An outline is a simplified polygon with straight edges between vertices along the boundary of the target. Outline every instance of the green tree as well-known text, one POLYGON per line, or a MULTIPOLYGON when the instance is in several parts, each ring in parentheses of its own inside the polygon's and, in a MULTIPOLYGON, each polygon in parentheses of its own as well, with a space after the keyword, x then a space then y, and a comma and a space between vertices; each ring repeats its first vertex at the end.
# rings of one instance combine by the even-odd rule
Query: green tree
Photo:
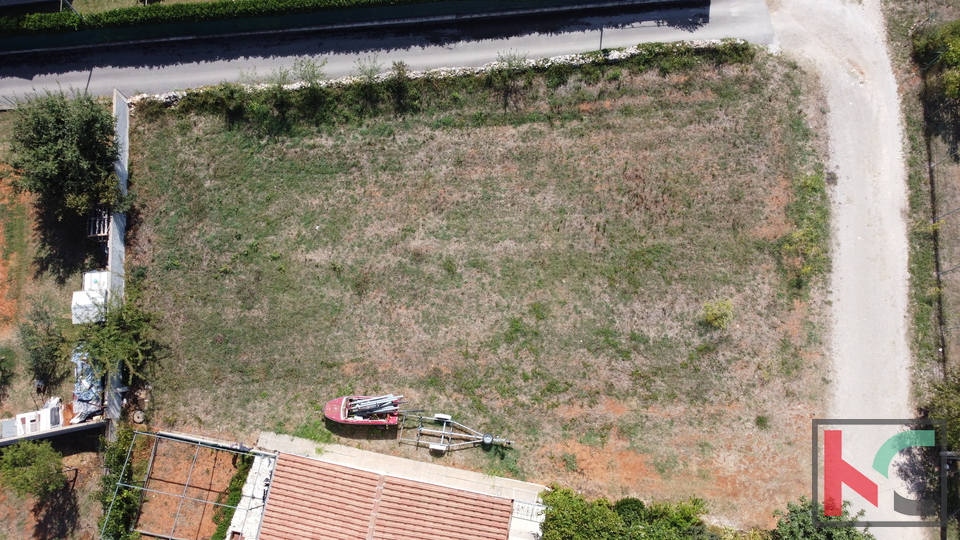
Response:
POLYGON ((62 455, 51 447, 48 441, 39 442, 27 441, 21 441, 5 448, 0 459, 0 481, 5 486, 11 489, 20 497, 33 496, 42 501, 54 493, 66 486, 66 479, 62 470, 62 455))
POLYGON ((12 164, 17 174, 12 181, 15 188, 36 193, 40 207, 52 210, 59 219, 70 216, 81 216, 97 205, 115 205, 120 198, 119 186, 113 168, 117 155, 115 125, 111 114, 88 94, 77 94, 70 100, 62 91, 54 92, 48 91, 30 96, 28 100, 18 104, 11 146, 13 155, 12 164))
MULTIPOLYGON (((875 537, 868 532, 860 530, 854 527, 815 527, 812 518, 813 502, 802 496, 798 503, 788 503, 787 512, 778 510, 774 515, 779 519, 773 536, 774 540, 871 540, 875 537)), ((850 521, 859 516, 851 516, 848 510, 849 502, 844 501, 842 516, 824 516, 822 521, 850 521)), ((823 505, 818 503, 817 510, 822 517, 823 505)))
POLYGON ((18 325, 18 334, 21 342, 27 353, 27 368, 34 379, 49 385, 56 386, 62 381, 66 373, 64 361, 66 357, 66 339, 63 334, 61 322, 43 301, 38 301, 28 312, 25 320, 18 325))

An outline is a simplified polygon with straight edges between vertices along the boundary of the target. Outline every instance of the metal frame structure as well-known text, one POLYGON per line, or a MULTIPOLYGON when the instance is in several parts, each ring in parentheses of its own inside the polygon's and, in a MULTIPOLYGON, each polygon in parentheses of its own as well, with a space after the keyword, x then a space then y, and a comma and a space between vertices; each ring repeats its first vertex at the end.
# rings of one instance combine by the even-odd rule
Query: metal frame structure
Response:
MULTIPOLYGON (((118 481, 99 536, 100 540, 113 540, 104 536, 107 523, 113 510, 114 503, 121 487, 139 491, 139 503, 134 528, 139 521, 143 505, 144 493, 151 493, 180 498, 169 534, 143 530, 136 528, 132 532, 137 532, 141 535, 168 540, 188 540, 174 536, 185 501, 192 501, 216 507, 232 508, 234 512, 245 511, 244 520, 248 519, 251 511, 266 506, 266 495, 258 506, 250 505, 244 506, 245 499, 255 500, 252 495, 244 495, 236 506, 187 496, 189 488, 204 489, 199 486, 191 486, 190 481, 201 449, 207 449, 219 452, 226 452, 235 455, 257 457, 276 460, 276 454, 238 447, 189 439, 169 434, 135 431, 120 474, 120 479, 124 478, 128 467, 132 467, 131 458, 138 437, 149 437, 154 439, 148 464, 143 479, 129 484, 118 481), (195 450, 183 489, 183 493, 177 494, 146 488, 150 477, 161 440, 194 446, 195 450)), ((269 486, 273 476, 273 465, 264 485, 269 486)), ((257 527, 259 533, 259 523, 257 527)))
POLYGON ((400 430, 399 441, 421 446, 428 446, 430 450, 442 453, 451 450, 468 447, 480 444, 486 447, 496 444, 507 446, 514 442, 507 439, 496 437, 488 433, 483 433, 452 420, 451 416, 444 414, 436 414, 432 417, 416 416, 412 415, 404 417, 400 430), (411 428, 407 428, 406 423, 408 418, 418 420, 415 437, 404 437, 404 431, 411 428), (424 426, 424 420, 440 425, 440 430, 424 426))

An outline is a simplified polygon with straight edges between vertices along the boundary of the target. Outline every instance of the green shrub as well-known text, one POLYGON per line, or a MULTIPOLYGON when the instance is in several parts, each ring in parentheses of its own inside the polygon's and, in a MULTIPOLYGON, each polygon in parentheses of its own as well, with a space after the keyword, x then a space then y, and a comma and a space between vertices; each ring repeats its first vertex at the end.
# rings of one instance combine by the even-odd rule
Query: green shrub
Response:
POLYGON ((570 76, 575 72, 575 68, 569 64, 557 63, 548 68, 545 74, 546 85, 551 89, 555 89, 566 84, 570 76))
MULTIPOLYGON (((54 13, 40 13, 28 14, 24 16, 19 26, 20 33, 29 34, 36 34, 59 33, 80 29, 82 24, 82 19, 77 15, 71 11, 65 11, 54 13)), ((11 32, 5 35, 14 35, 18 34, 16 25, 12 25, 11 32)), ((11 17, 3 18, 12 22, 18 20, 11 17)))
POLYGON ((700 516, 706 512, 706 504, 704 500, 696 498, 692 499, 675 503, 667 502, 653 502, 646 507, 644 513, 644 521, 650 526, 654 526, 662 530, 673 531, 679 534, 701 523, 700 516))
POLYGON ((960 67, 960 20, 954 20, 928 30, 917 32, 913 38, 913 51, 914 59, 923 70, 936 70, 960 67))
POLYGON ((677 503, 665 502, 654 502, 648 505, 635 498, 625 498, 612 505, 605 499, 590 501, 568 489, 554 485, 542 498, 547 508, 544 512, 544 520, 541 526, 542 540, 674 540, 683 538, 709 540, 721 538, 707 527, 700 518, 706 511, 705 501, 695 498, 677 503))
POLYGON ((15 375, 17 363, 17 356, 14 350, 6 347, 0 347, 0 400, 6 397, 9 386, 13 380, 15 375))
POLYGON ((570 489, 552 486, 552 490, 543 495, 542 499, 547 508, 544 512, 544 520, 541 526, 541 540, 620 540, 623 536, 624 524, 609 502, 603 498, 590 502, 581 495, 575 493, 570 489))
POLYGON ((144 378, 144 370, 155 361, 162 348, 154 338, 154 315, 139 306, 135 287, 128 287, 126 301, 121 304, 105 306, 105 318, 103 322, 87 324, 80 329, 78 343, 82 345, 84 352, 89 353, 96 368, 105 375, 120 367, 121 363, 127 368, 124 372, 125 383, 132 384, 144 378))
POLYGON ((930 76, 929 85, 933 95, 938 95, 951 99, 960 99, 960 20, 955 20, 934 28, 917 32, 913 38, 913 52, 914 58, 921 70, 930 76))
MULTIPOLYGON (((802 496, 798 503, 788 503, 788 508, 786 512, 778 510, 774 514, 778 519, 777 526, 773 535, 774 540, 805 540, 809 539, 828 540, 873 540, 875 536, 865 531, 861 532, 858 528, 841 526, 829 527, 815 527, 812 518, 813 502, 802 496)), ((823 504, 818 505, 818 511, 822 521, 851 521, 858 517, 862 516, 862 512, 856 516, 851 516, 847 508, 851 503, 844 501, 842 516, 829 517, 823 515, 823 504)))
POLYGON ((646 521, 646 507, 642 500, 630 497, 618 500, 614 507, 614 509, 624 522, 626 526, 631 527, 641 525, 646 521))
POLYGON ((702 321, 706 326, 716 329, 724 329, 733 316, 733 306, 731 300, 727 299, 721 299, 714 301, 705 303, 703 307, 702 321))

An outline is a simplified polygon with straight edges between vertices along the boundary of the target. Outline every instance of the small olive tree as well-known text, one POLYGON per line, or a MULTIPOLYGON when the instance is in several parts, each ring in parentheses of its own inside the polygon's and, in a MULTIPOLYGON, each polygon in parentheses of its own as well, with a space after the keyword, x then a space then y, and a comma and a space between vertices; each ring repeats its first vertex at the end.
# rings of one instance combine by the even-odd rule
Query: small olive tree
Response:
POLYGON ((160 345, 155 338, 154 315, 140 307, 138 303, 139 292, 132 285, 128 290, 128 299, 124 302, 111 303, 104 307, 104 321, 87 324, 80 328, 78 342, 92 358, 95 368, 105 375, 119 368, 122 363, 125 367, 126 382, 131 384, 144 378, 144 370, 154 363, 161 350, 160 345))
POLYGON ((27 353, 27 368, 31 376, 44 385, 56 386, 62 381, 66 374, 67 340, 63 334, 61 321, 43 301, 38 301, 28 312, 25 318, 18 326, 18 334, 23 347, 27 353))
POLYGON ((32 496, 42 501, 65 486, 67 482, 63 472, 62 455, 53 449, 49 441, 38 442, 30 441, 21 441, 5 448, 0 456, 0 483, 11 489, 20 497, 32 496))
POLYGON ((32 95, 18 105, 11 144, 14 188, 37 194, 39 205, 55 213, 59 219, 71 216, 81 216, 97 205, 115 206, 121 195, 113 167, 118 154, 114 119, 108 110, 86 93, 74 95, 70 100, 63 91, 53 92, 49 91, 32 95))

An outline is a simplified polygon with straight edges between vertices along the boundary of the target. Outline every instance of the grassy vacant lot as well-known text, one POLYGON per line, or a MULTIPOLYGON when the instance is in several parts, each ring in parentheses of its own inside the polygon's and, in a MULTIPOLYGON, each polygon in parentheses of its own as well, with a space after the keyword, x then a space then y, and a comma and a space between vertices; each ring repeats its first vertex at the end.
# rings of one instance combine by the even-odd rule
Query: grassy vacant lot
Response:
MULTIPOLYGON (((238 108, 226 107, 228 122, 217 115, 188 112, 196 100, 185 99, 178 110, 137 115, 132 144, 133 183, 139 207, 131 264, 141 266, 147 302, 160 316, 169 358, 151 374, 155 401, 152 420, 156 427, 226 433, 254 440, 260 429, 309 430, 327 399, 350 393, 402 392, 415 405, 519 441, 512 453, 463 451, 440 461, 543 482, 557 480, 590 493, 650 497, 705 496, 713 511, 740 525, 768 524, 769 512, 807 492, 809 418, 820 410, 822 306, 810 281, 823 271, 826 218, 824 187, 807 110, 810 82, 797 66, 762 54, 750 62, 723 66, 702 62, 667 73, 621 66, 593 66, 499 83, 493 77, 416 81, 405 95, 415 111, 396 115, 384 88, 371 86, 328 92, 349 112, 316 127, 300 123, 275 136, 237 120, 238 108), (705 305, 731 305, 733 315, 723 329, 704 322, 705 305)), ((344 443, 431 459, 379 435, 334 430, 344 443)), ((250 117, 263 117, 262 104, 246 106, 250 117)))

